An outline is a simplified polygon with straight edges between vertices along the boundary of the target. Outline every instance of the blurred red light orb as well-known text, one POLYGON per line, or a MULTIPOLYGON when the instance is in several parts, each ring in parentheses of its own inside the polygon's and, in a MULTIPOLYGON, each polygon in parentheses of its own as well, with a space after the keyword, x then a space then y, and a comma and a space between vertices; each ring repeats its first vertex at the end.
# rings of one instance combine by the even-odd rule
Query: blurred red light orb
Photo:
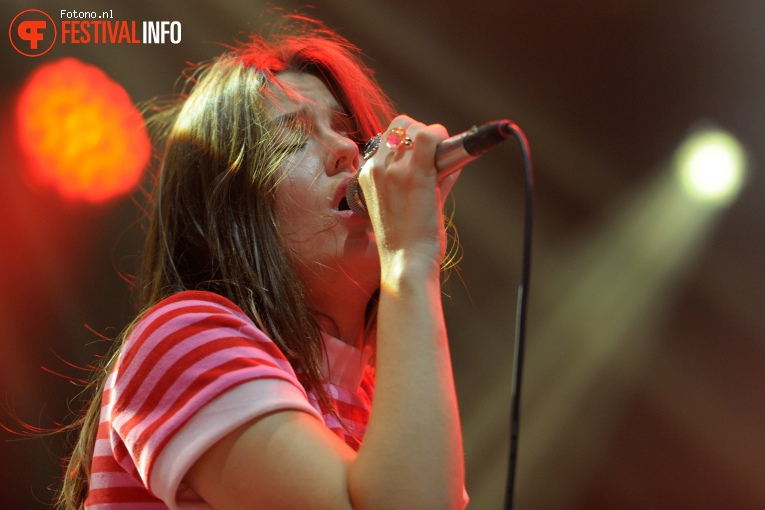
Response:
POLYGON ((100 202, 128 192, 137 185, 150 157, 151 146, 143 118, 122 86, 108 77, 101 69, 72 58, 66 58, 38 67, 30 76, 18 99, 16 112, 20 144, 28 160, 30 170, 36 180, 53 186, 65 197, 100 202))

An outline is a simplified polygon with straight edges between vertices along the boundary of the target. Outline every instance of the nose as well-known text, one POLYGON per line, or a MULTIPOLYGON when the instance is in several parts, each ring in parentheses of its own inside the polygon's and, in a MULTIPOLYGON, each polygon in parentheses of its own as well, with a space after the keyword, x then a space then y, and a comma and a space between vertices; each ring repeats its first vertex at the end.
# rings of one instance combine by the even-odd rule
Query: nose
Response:
POLYGON ((360 161, 359 148, 355 141, 354 141, 347 136, 333 131, 328 139, 329 159, 327 166, 327 172, 330 176, 341 172, 350 170, 354 173, 359 167, 360 161))

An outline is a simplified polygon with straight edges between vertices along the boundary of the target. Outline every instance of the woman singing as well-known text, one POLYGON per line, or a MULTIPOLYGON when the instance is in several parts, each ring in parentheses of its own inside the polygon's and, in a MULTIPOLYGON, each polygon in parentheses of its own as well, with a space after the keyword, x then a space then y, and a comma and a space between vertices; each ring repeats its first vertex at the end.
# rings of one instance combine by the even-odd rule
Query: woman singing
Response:
POLYGON ((257 36, 199 69, 178 103, 151 120, 162 127, 161 163, 154 187, 144 254, 136 285, 142 312, 125 331, 103 371, 70 461, 59 503, 65 509, 449 509, 465 507, 462 440, 441 300, 440 275, 446 245, 442 206, 458 174, 438 182, 434 165, 435 146, 448 136, 444 128, 393 115, 390 104, 351 44, 316 21, 292 15, 270 37, 257 36), (357 171, 370 216, 364 219, 347 208, 346 189, 357 171))

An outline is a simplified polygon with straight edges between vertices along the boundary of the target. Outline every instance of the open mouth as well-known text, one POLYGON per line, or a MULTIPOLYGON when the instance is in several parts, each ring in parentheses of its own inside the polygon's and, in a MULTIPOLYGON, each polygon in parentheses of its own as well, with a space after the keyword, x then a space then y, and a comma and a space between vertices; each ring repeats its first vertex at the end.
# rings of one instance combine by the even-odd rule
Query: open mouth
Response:
POLYGON ((340 211, 345 211, 350 210, 350 205, 349 207, 348 201, 346 197, 342 197, 338 205, 337 210, 340 211))

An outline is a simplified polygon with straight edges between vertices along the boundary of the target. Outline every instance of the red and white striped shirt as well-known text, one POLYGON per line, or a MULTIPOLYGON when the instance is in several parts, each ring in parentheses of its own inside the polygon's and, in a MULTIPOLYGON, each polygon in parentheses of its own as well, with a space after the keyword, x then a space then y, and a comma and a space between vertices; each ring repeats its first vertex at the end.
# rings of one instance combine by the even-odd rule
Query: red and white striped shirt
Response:
POLYGON ((374 380, 373 371, 368 365, 370 349, 360 350, 327 335, 323 337, 328 355, 323 367, 327 394, 350 434, 332 414, 321 410, 314 390, 306 392, 282 352, 236 305, 221 296, 207 292, 185 291, 160 302, 149 311, 126 340, 118 359, 106 382, 90 480, 90 488, 85 507, 92 510, 135 510, 189 508, 209 508, 194 492, 180 483, 187 471, 205 450, 237 427, 259 416, 279 410, 301 410, 321 420, 352 447, 357 450, 368 423, 374 380))

